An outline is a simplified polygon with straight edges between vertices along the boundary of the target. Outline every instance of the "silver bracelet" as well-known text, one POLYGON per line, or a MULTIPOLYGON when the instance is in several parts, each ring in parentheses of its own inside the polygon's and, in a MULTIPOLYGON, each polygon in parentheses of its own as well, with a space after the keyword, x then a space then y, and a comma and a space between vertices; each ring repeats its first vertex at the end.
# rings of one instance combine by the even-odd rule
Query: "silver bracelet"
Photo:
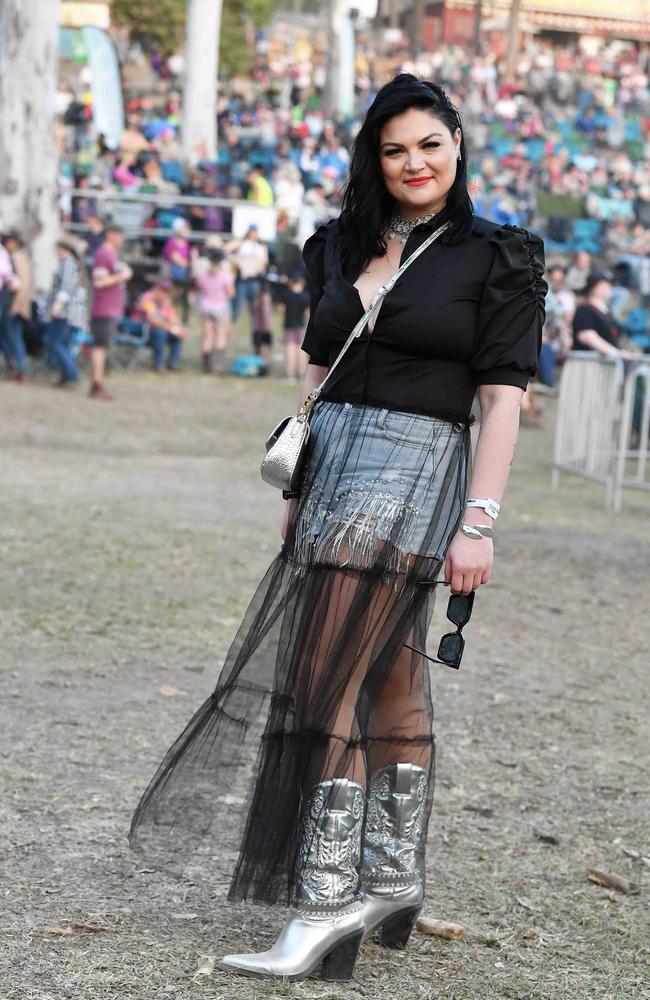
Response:
POLYGON ((494 527, 487 525, 470 525, 463 522, 460 527, 461 532, 467 537, 477 540, 485 538, 494 539, 494 527))
POLYGON ((495 521, 500 512, 500 504, 496 501, 490 498, 484 499, 467 499, 465 505, 467 507, 475 507, 484 509, 487 515, 495 521))

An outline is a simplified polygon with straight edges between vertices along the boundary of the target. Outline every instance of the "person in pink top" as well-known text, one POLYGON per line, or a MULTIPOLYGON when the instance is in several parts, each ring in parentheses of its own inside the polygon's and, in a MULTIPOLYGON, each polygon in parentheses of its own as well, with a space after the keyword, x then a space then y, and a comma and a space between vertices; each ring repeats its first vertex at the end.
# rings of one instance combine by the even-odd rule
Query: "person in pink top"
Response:
POLYGON ((224 251, 215 248, 208 253, 209 267, 194 277, 199 294, 199 310, 201 318, 202 336, 202 364, 204 373, 214 372, 215 360, 218 373, 222 373, 226 348, 231 330, 231 300, 235 294, 235 288, 233 276, 229 266, 225 261, 224 251))
POLYGON ((188 294, 190 283, 190 269, 192 252, 189 238, 190 230, 188 222, 183 218, 176 218, 172 225, 172 234, 165 241, 162 252, 162 256, 167 265, 169 276, 174 285, 176 298, 180 300, 183 323, 187 324, 189 315, 189 303, 188 294))
POLYGON ((137 185, 141 182, 141 178, 132 172, 130 168, 132 167, 135 161, 135 157, 131 154, 124 154, 119 158, 118 162, 113 170, 113 178, 114 182, 124 189, 137 185))
POLYGON ((91 353, 91 370, 92 382, 89 395, 93 398, 103 400, 111 400, 112 396, 103 388, 103 382, 107 353, 112 340, 117 332, 119 321, 124 315, 126 298, 126 286, 133 274, 132 269, 118 257, 124 242, 123 230, 113 223, 108 223, 105 228, 104 242, 99 246, 94 255, 92 276, 93 292, 91 315, 91 331, 93 338, 93 345, 91 353))

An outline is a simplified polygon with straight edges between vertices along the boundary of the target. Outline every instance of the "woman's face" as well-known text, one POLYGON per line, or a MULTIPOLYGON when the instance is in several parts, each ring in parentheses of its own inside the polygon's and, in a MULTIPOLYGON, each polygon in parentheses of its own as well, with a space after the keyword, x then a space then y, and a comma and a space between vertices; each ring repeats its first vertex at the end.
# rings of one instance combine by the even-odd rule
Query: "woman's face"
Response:
POLYGON ((613 290, 613 286, 608 280, 601 280, 594 285, 589 294, 589 297, 604 302, 608 302, 612 296, 613 290))
POLYGON ((406 218, 415 218, 438 211, 443 207, 455 179, 462 132, 458 128, 453 136, 441 120, 429 111, 420 109, 411 109, 390 119, 380 130, 379 145, 380 168, 387 191, 395 198, 401 214, 406 218))

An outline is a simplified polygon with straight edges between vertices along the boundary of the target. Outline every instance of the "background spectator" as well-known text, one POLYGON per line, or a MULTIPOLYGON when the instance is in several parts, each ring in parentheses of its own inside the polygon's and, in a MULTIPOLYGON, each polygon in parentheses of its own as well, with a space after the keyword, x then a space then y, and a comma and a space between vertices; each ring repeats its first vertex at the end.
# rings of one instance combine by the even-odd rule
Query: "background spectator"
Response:
POLYGON ((573 350, 594 350, 606 357, 620 356, 627 359, 631 356, 626 352, 620 350, 617 345, 617 332, 609 314, 609 305, 612 294, 614 277, 609 271, 594 271, 589 276, 583 290, 584 300, 577 308, 573 321, 573 350))
POLYGON ((51 359, 60 370, 59 388, 69 389, 79 380, 79 372, 72 348, 75 332, 88 328, 88 284, 80 246, 74 238, 64 234, 57 241, 58 264, 46 305, 45 318, 47 325, 45 343, 51 359))
POLYGON ((194 278, 199 294, 199 311, 201 319, 201 327, 202 343, 201 348, 202 368, 205 373, 212 373, 215 369, 223 374, 226 349, 231 330, 231 301, 236 293, 232 271, 226 260, 222 249, 211 249, 208 254, 208 267, 200 271, 194 278))
POLYGON ((10 373, 8 378, 20 383, 26 381, 26 353, 24 337, 24 324, 31 319, 32 287, 32 270, 30 260, 18 235, 11 231, 2 238, 2 243, 9 254, 14 275, 11 285, 11 296, 6 309, 3 334, 9 361, 10 373))
POLYGON ((272 326, 272 298, 269 283, 266 279, 262 279, 258 282, 255 296, 252 305, 252 343, 254 353, 260 356, 269 370, 272 362, 272 347, 273 343, 272 326))
POLYGON ((285 377, 292 382, 299 382, 304 374, 307 359, 301 350, 306 327, 306 319, 310 303, 311 296, 307 290, 303 273, 293 273, 289 277, 286 285, 281 289, 279 297, 279 305, 283 318, 283 342, 285 354, 285 377))
POLYGON ((189 290, 191 286, 190 278, 191 244, 189 239, 190 229, 188 222, 184 218, 176 217, 172 224, 172 234, 165 242, 163 249, 162 256, 167 265, 168 273, 174 288, 176 298, 182 302, 182 317, 183 323, 187 324, 189 313, 189 290))
POLYGON ((188 333, 179 320, 171 295, 172 282, 165 274, 157 278, 153 287, 146 291, 139 297, 136 307, 136 317, 149 324, 149 333, 153 356, 153 366, 155 371, 162 372, 166 369, 173 371, 179 370, 182 343, 188 333))
POLYGON ((251 321, 251 335, 256 328, 253 312, 253 304, 260 290, 261 279, 266 273, 269 263, 269 257, 267 249, 260 237, 257 225, 252 223, 249 227, 242 240, 229 242, 224 249, 237 268, 236 293, 233 317, 236 321, 242 310, 244 303, 248 305, 251 321))
POLYGON ((105 228, 104 241, 98 248, 94 255, 92 276, 93 292, 91 316, 91 331, 93 338, 93 345, 91 351, 91 378, 90 397, 99 400, 110 401, 114 397, 103 387, 107 353, 111 343, 117 333, 119 322, 125 314, 126 294, 126 285, 133 275, 132 269, 119 258, 124 242, 123 228, 110 221, 105 228))

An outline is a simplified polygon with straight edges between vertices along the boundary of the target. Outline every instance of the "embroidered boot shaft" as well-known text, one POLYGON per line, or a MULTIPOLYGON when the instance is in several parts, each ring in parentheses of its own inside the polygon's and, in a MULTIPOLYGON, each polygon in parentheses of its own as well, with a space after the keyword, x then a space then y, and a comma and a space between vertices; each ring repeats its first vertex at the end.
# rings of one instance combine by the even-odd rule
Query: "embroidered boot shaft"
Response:
POLYGON ((291 913, 274 945, 263 953, 226 956, 220 963, 221 968, 242 975, 293 980, 302 979, 320 968, 323 980, 346 981, 351 978, 364 931, 363 910, 358 894, 362 831, 365 807, 365 793, 361 786, 346 779, 332 779, 316 785, 304 815, 297 869, 298 908, 291 913))
POLYGON ((304 817, 298 865, 299 908, 339 909, 358 900, 360 851, 364 815, 365 797, 361 786, 343 779, 337 779, 319 784, 316 788, 304 817))
POLYGON ((421 908, 424 896, 422 866, 426 833, 424 826, 427 802, 428 774, 426 769, 410 763, 396 763, 373 774, 370 784, 366 824, 363 842, 363 862, 361 876, 366 938, 377 932, 379 941, 389 947, 404 947, 421 908))

